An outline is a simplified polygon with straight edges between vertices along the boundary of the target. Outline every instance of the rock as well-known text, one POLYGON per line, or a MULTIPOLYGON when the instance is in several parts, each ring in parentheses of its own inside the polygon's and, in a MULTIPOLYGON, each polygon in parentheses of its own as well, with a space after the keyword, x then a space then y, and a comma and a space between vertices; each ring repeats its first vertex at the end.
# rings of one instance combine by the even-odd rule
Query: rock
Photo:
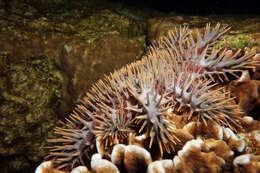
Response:
MULTIPOLYGON (((14 157, 26 152, 26 157, 19 158, 20 170, 31 167, 29 162, 38 162, 45 154, 43 149, 45 138, 51 134, 53 128, 57 122, 58 115, 64 116, 70 111, 74 101, 96 80, 107 74, 140 56, 143 50, 143 46, 137 42, 128 40, 117 35, 108 35, 89 43, 81 39, 68 39, 63 36, 52 35, 42 36, 32 36, 26 39, 18 35, 7 32, 1 34, 0 46, 1 58, 0 68, 1 94, 1 102, 0 133, 2 133, 0 145, 0 157, 3 158, 11 156, 14 157), (15 125, 10 127, 10 124, 15 125)), ((1 163, 1 167, 6 167, 9 161, 8 158, 5 162, 1 163)), ((17 168, 10 168, 15 170, 17 168)))
POLYGON ((47 136, 51 136, 47 133, 53 129, 57 121, 57 114, 55 110, 60 104, 62 93, 60 73, 56 69, 53 61, 45 57, 33 57, 19 62, 10 62, 8 65, 8 70, 4 75, 0 76, 1 104, 0 110, 1 114, 0 119, 0 131, 1 137, 0 146, 0 159, 3 160, 0 164, 2 168, 8 166, 10 170, 31 170, 31 163, 39 161, 45 154, 43 147, 46 143, 44 142, 47 136), (16 160, 16 162, 10 161, 10 160, 16 160))
POLYGON ((103 38, 98 39, 91 44, 89 44, 82 40, 74 40, 67 42, 64 46, 58 62, 63 73, 65 77, 64 90, 64 97, 65 105, 62 109, 64 114, 66 110, 71 110, 71 106, 73 105, 72 101, 74 101, 90 87, 92 83, 100 78, 102 78, 104 74, 108 74, 114 70, 114 69, 118 69, 124 65, 133 61, 142 54, 142 46, 136 42, 132 42, 119 36, 115 35, 109 35, 103 38), (67 105, 70 109, 65 109, 67 105))
POLYGON ((174 21, 167 18, 165 19, 160 19, 152 18, 147 21, 147 32, 148 37, 147 39, 148 43, 152 43, 154 40, 158 40, 161 36, 166 35, 168 31, 174 29, 175 25, 176 27, 177 25, 174 21))

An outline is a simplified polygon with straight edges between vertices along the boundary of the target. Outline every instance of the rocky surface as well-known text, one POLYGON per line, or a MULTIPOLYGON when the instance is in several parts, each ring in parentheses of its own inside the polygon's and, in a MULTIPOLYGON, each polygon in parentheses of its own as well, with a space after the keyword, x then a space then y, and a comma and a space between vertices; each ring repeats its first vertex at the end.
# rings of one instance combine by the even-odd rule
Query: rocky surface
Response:
MULTIPOLYGON (((57 23, 57 18, 62 16, 53 14, 51 17, 39 17, 33 16, 39 13, 33 6, 29 6, 29 12, 26 3, 24 7, 18 10, 15 7, 24 5, 21 3, 17 4, 12 0, 14 9, 9 9, 9 12, 2 8, 1 11, 7 14, 1 17, 0 22, 2 26, 0 34, 0 84, 1 95, 0 120, 0 132, 1 136, 0 149, 0 172, 33 172, 35 167, 35 163, 40 162, 46 154, 43 147, 46 146, 46 139, 53 135, 53 129, 56 125, 59 119, 63 119, 66 114, 70 112, 74 102, 92 83, 107 74, 141 56, 144 46, 144 37, 136 32, 140 32, 139 25, 133 25, 130 19, 107 10, 103 10, 93 13, 88 17, 82 19, 75 17, 73 21, 69 21, 63 12, 64 17, 62 22, 57 23), (71 24, 75 21, 78 25, 71 24), (137 27, 137 30, 130 27, 137 27)), ((74 15, 75 11, 70 11, 67 15, 74 15)))
POLYGON ((58 119, 56 109, 61 104, 62 91, 61 82, 62 78, 60 73, 55 67, 52 61, 45 57, 27 57, 29 58, 17 63, 13 62, 8 65, 8 70, 0 78, 1 83, 0 90, 1 88, 0 129, 1 139, 0 146, 1 166, 0 170, 5 173, 9 168, 15 170, 33 170, 31 163, 36 162, 44 156, 45 154, 43 150, 44 140, 48 136, 48 132, 53 129, 58 119))
MULTIPOLYGON (((206 17, 194 16, 182 16, 174 14, 165 14, 149 9, 126 8, 116 4, 111 4, 101 1, 75 1, 69 5, 67 0, 43 1, 25 0, 21 1, 12 0, 10 1, 0 1, 0 107, 0 171, 4 173, 11 172, 32 172, 46 154, 43 148, 46 144, 46 139, 53 135, 53 128, 57 123, 59 119, 64 119, 65 115, 70 112, 73 105, 84 91, 96 80, 128 63, 140 58, 144 53, 146 40, 151 41, 166 33, 175 26, 181 24, 196 28, 200 28, 208 22, 214 23, 219 22, 232 26, 229 36, 219 46, 228 45, 235 48, 254 47, 259 51, 260 41, 260 22, 259 17, 233 17, 226 17, 210 16, 206 17)), ((258 67, 253 77, 256 81, 240 84, 240 88, 246 87, 249 92, 236 88, 236 91, 244 104, 240 107, 250 108, 249 115, 253 115, 255 119, 260 119, 256 111, 251 114, 251 110, 259 109, 259 80, 258 67), (248 95, 253 94, 253 99, 248 95)))

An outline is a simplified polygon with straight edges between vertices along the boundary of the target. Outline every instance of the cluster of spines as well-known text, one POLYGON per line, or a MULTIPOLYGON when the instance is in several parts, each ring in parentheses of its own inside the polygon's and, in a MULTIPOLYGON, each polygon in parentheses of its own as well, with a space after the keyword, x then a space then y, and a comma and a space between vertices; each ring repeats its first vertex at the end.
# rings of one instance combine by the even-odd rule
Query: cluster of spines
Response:
POLYGON ((205 34, 202 36, 198 34, 195 41, 192 35, 191 31, 186 27, 175 29, 175 32, 170 32, 169 36, 163 38, 150 47, 150 51, 142 60, 132 63, 97 82, 90 90, 77 106, 72 114, 67 119, 67 123, 65 129, 57 128, 55 132, 63 137, 49 141, 59 144, 51 149, 50 157, 54 158, 54 163, 61 169, 70 169, 81 164, 86 164, 85 157, 90 153, 90 148, 96 148, 96 141, 99 141, 104 148, 109 147, 117 143, 124 143, 128 138, 130 133, 135 136, 144 135, 149 139, 149 149, 154 145, 159 146, 159 150, 161 154, 166 151, 170 154, 174 149, 175 145, 180 141, 176 135, 174 123, 164 114, 168 110, 177 110, 172 113, 180 112, 184 112, 188 113, 187 120, 194 118, 206 124, 208 120, 232 128, 239 125, 239 118, 242 113, 237 105, 228 99, 227 100, 225 91, 221 92, 222 88, 217 90, 213 89, 215 85, 211 79, 216 75, 229 73, 233 74, 246 68, 252 68, 254 65, 253 57, 254 53, 250 52, 245 52, 241 55, 238 50, 235 53, 230 50, 220 49, 214 49, 213 46, 224 34, 229 29, 225 27, 221 28, 219 24, 211 30, 208 24, 205 30, 205 34))
POLYGON ((198 77, 205 77, 209 78, 214 81, 217 79, 220 81, 228 80, 227 73, 238 77, 236 73, 246 69, 254 68, 258 62, 255 61, 251 58, 257 53, 252 49, 246 50, 236 49, 238 50, 233 50, 226 48, 222 48, 218 49, 214 47, 218 41, 222 40, 226 32, 231 28, 227 27, 221 27, 219 23, 212 29, 208 23, 202 36, 199 32, 193 32, 186 27, 180 28, 176 28, 165 37, 163 37, 158 41, 153 44, 150 48, 150 52, 156 51, 167 50, 171 50, 173 57, 177 59, 177 62, 188 67, 189 73, 193 73, 198 75, 198 77))

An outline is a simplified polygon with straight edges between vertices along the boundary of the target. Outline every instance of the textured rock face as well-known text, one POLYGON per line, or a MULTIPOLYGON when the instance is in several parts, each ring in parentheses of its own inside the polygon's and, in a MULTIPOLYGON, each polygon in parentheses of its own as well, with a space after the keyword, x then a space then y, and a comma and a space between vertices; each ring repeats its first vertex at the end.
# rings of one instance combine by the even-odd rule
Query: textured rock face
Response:
POLYGON ((116 68, 120 67, 140 56, 143 49, 143 41, 137 40, 133 41, 129 40, 128 36, 135 36, 144 34, 140 30, 140 25, 126 17, 121 16, 108 10, 96 11, 93 7, 98 1, 86 1, 82 4, 78 1, 71 7, 67 0, 45 1, 23 0, 25 1, 10 0, 12 1, 0 1, 0 21, 1 25, 0 38, 0 132, 0 172, 33 172, 35 163, 39 162, 46 154, 43 148, 46 144, 46 138, 52 136, 52 128, 57 125, 58 119, 63 119, 66 114, 71 111, 73 104, 82 92, 93 82, 99 79, 106 73, 112 72, 116 68), (72 11, 61 10, 63 6, 70 8, 75 5, 81 7, 72 11), (58 8, 62 12, 58 14, 54 13, 48 13, 50 16, 43 15, 44 11, 54 11, 58 8))
MULTIPOLYGON (((60 67, 64 74, 65 78, 65 84, 64 97, 68 107, 71 108, 72 102, 70 101, 75 100, 89 88, 93 82, 98 80, 100 77, 101 79, 104 74, 108 74, 116 69, 118 69, 124 65, 133 61, 137 58, 141 56, 143 50, 141 45, 135 42, 130 41, 126 39, 121 38, 116 35, 110 35, 103 38, 95 40, 93 43, 89 44, 82 40, 74 40, 66 43, 63 48, 59 60, 61 65, 60 67)), ((64 106, 63 112, 66 113, 66 110, 64 106)))
POLYGON ((1 172, 5 172, 9 168, 12 170, 32 170, 31 163, 36 162, 45 155, 43 150, 44 140, 42 140, 48 136, 48 131, 52 129, 56 123, 57 119, 57 113, 55 113, 55 108, 59 107, 62 94, 60 74, 55 68, 53 61, 45 57, 36 57, 25 59, 18 63, 12 62, 8 65, 8 69, 4 76, 0 76, 1 86, 0 129, 1 138, 0 147, 0 158, 4 160, 1 163, 1 172), (10 160, 6 158, 15 158, 10 160))
POLYGON ((55 37, 44 41, 38 38, 32 38, 32 40, 14 42, 6 37, 5 42, 1 42, 1 49, 8 53, 9 58, 3 68, 5 70, 0 78, 1 82, 1 113, 0 122, 1 126, 0 130, 1 136, 0 149, 0 156, 3 158, 12 157, 17 158, 11 162, 7 160, 1 163, 1 170, 5 167, 9 167, 14 170, 27 170, 32 168, 31 163, 39 161, 45 154, 43 147, 45 144, 45 140, 57 122, 58 115, 64 115, 70 111, 74 101, 89 87, 91 83, 100 78, 106 73, 107 74, 133 60, 142 53, 142 46, 134 42, 118 37, 120 36, 113 35, 97 40, 92 43, 87 43, 83 40, 76 40, 70 41, 63 38, 55 37), (22 155, 26 152, 26 156, 22 155), (33 44, 33 47, 28 46, 33 44))

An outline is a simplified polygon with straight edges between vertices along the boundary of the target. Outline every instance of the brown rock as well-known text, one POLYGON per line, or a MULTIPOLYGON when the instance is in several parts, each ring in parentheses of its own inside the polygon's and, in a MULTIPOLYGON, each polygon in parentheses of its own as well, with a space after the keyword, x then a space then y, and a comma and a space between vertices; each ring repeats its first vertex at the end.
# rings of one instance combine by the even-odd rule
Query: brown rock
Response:
POLYGON ((83 40, 74 40, 67 42, 64 46, 61 54, 59 58, 61 69, 64 73, 65 78, 64 89, 65 106, 60 110, 65 110, 67 106, 69 111, 72 105, 72 100, 75 100, 89 88, 93 82, 103 77, 103 75, 112 72, 116 69, 118 69, 124 65, 133 61, 136 57, 140 56, 143 51, 142 46, 136 42, 132 42, 119 36, 115 35, 109 35, 103 38, 98 39, 91 44, 87 43, 83 40))
POLYGON ((148 37, 147 41, 150 43, 154 41, 155 40, 157 40, 162 36, 167 34, 169 30, 172 30, 177 25, 175 21, 171 19, 174 17, 169 17, 171 18, 159 19, 153 18, 148 20, 147 25, 148 37))
MULTIPOLYGON (((7 157, 13 156, 18 153, 26 153, 26 157, 32 158, 36 162, 45 154, 41 146, 46 144, 40 144, 41 137, 46 136, 47 129, 53 129, 54 123, 57 119, 58 109, 61 116, 64 116, 66 112, 70 112, 74 101, 94 81, 101 77, 104 73, 108 73, 130 62, 142 53, 142 47, 136 42, 121 38, 120 36, 110 35, 95 41, 91 43, 87 43, 83 40, 74 40, 72 41, 60 36, 33 36, 27 39, 8 33, 0 33, 0 52, 4 52, 6 59, 7 66, 0 61, 0 69, 5 69, 1 75, 2 79, 1 92, 1 99, 5 100, 2 104, 1 111, 3 115, 0 119, 1 128, 0 131, 4 133, 4 139, 0 143, 1 148, 0 153, 7 157), (14 119, 17 126, 19 123, 19 130, 14 126, 10 128, 10 124, 14 124, 14 119), (25 140, 29 138, 34 140, 25 140), (34 157, 30 157, 33 153, 34 157), (8 128, 8 130, 3 129, 8 128)), ((28 163, 19 160, 23 167, 28 167, 28 163)), ((4 167, 10 163, 7 159, 1 166, 4 167)))
POLYGON ((5 33, 1 33, 0 38, 1 36, 0 43, 0 52, 5 52, 8 56, 8 62, 19 62, 23 61, 29 57, 35 57, 46 56, 55 59, 57 62, 57 58, 60 56, 61 52, 63 46, 67 40, 68 39, 60 36, 50 35, 43 36, 33 35, 32 34, 30 38, 26 38, 16 35, 12 33, 7 32, 5 33))
POLYGON ((38 37, 28 38, 29 39, 22 38, 12 33, 3 33, 1 34, 0 47, 0 52, 7 52, 8 54, 9 61, 15 62, 19 61, 20 62, 29 57, 42 56, 43 54, 43 42, 42 38, 38 37))

